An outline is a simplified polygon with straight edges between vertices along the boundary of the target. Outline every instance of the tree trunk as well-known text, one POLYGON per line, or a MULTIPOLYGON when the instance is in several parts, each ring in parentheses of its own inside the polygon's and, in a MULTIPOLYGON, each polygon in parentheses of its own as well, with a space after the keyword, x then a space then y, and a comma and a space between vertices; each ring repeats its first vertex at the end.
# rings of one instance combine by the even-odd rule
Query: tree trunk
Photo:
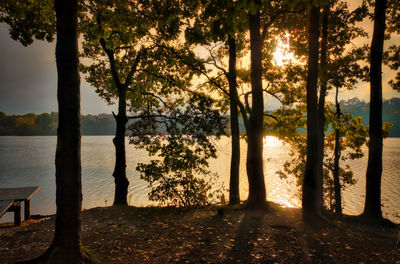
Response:
POLYGON ((248 139, 247 170, 249 185, 249 194, 246 207, 251 208, 266 208, 266 193, 263 169, 263 114, 264 110, 263 99, 262 76, 262 43, 260 31, 260 12, 259 7, 262 3, 259 1, 253 1, 258 5, 258 9, 255 14, 249 14, 250 43, 251 57, 251 71, 250 75, 251 79, 252 97, 252 108, 249 122, 248 139))
POLYGON ((374 27, 370 58, 370 87, 371 91, 370 96, 370 109, 369 132, 370 139, 367 171, 366 176, 366 194, 365 205, 363 213, 365 217, 378 220, 382 218, 381 203, 381 187, 382 165, 382 150, 383 146, 382 123, 382 59, 384 39, 386 0, 378 0, 375 2, 374 27))
POLYGON ((319 24, 320 8, 312 5, 310 9, 309 28, 309 47, 308 64, 307 87, 307 151, 305 172, 302 189, 302 205, 303 221, 308 222, 313 222, 318 219, 317 200, 317 171, 318 139, 318 120, 317 89, 318 77, 319 37, 319 24))
POLYGON ((113 142, 115 149, 116 158, 115 161, 115 166, 113 174, 114 179, 115 183, 115 190, 114 205, 127 205, 127 198, 129 182, 126 176, 126 160, 125 143, 126 125, 128 120, 126 113, 126 89, 120 86, 119 91, 119 96, 118 115, 114 115, 116 122, 116 133, 113 142))
POLYGON ((235 38, 229 35, 228 39, 229 53, 229 69, 228 76, 229 88, 230 110, 231 135, 232 141, 232 150, 231 159, 230 178, 229 201, 228 203, 232 205, 240 203, 239 184, 239 177, 240 155, 240 137, 238 117, 237 93, 236 70, 236 47, 235 38))
POLYGON ((55 234, 52 243, 44 255, 27 263, 83 263, 84 259, 81 247, 80 233, 81 227, 80 215, 82 198, 81 187, 81 142, 80 95, 80 80, 78 68, 79 62, 78 53, 77 30, 77 1, 55 0, 57 40, 56 47, 56 61, 58 76, 57 94, 58 102, 58 111, 59 115, 58 119, 57 142, 55 166, 56 166, 56 207, 57 205, 55 228, 55 234))
POLYGON ((317 202, 318 210, 322 211, 324 206, 323 181, 323 171, 324 149, 324 137, 325 115, 325 101, 327 86, 328 79, 327 72, 327 51, 328 31, 328 27, 329 5, 324 8, 322 20, 322 36, 321 45, 320 66, 321 70, 320 85, 320 89, 318 107, 318 151, 316 165, 317 163, 317 202))
MULTIPOLYGON (((334 159, 334 163, 333 176, 334 180, 335 200, 335 211, 336 213, 341 215, 342 213, 342 208, 341 187, 339 173, 339 163, 341 154, 340 133, 340 127, 335 129, 335 138, 334 159)), ((336 115, 340 125, 341 127, 341 123, 340 121, 341 117, 341 113, 340 104, 338 100, 338 86, 336 89, 336 99, 335 97, 336 105, 336 115)))

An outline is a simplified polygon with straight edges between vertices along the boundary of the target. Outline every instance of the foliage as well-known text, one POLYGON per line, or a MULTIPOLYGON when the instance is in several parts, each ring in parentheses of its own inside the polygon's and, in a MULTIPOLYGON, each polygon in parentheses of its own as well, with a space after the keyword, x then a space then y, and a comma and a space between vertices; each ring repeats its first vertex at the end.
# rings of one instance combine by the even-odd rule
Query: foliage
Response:
MULTIPOLYGON (((335 110, 332 105, 328 105, 325 110, 327 118, 325 125, 324 162, 323 160, 324 172, 323 178, 324 180, 324 192, 325 202, 332 207, 334 203, 333 182, 334 153, 335 141, 335 133, 334 129, 340 129, 341 139, 341 151, 344 155, 341 156, 341 161, 347 161, 362 158, 364 155, 363 146, 368 145, 367 136, 368 138, 368 127, 363 122, 362 116, 355 117, 349 113, 344 113, 338 121, 335 115, 335 110)), ((297 107, 288 109, 282 108, 276 110, 270 113, 278 119, 268 119, 269 128, 268 132, 278 137, 291 146, 289 154, 292 158, 284 164, 282 169, 276 172, 281 178, 285 179, 290 176, 294 176, 297 180, 297 185, 301 187, 305 168, 306 144, 305 121, 304 114, 304 106, 298 105, 297 107)), ((339 168, 339 175, 343 189, 347 186, 357 183, 353 177, 353 173, 349 165, 345 165, 339 168)), ((384 138, 390 135, 389 131, 393 124, 385 121, 383 126, 384 138)))
MULTIPOLYGON (((389 45, 388 49, 384 53, 384 63, 388 65, 390 69, 396 71, 396 75, 393 79, 389 81, 389 85, 396 91, 400 92, 400 70, 399 72, 400 64, 400 45, 396 44, 389 45)), ((387 24, 386 33, 386 39, 390 39, 391 35, 395 35, 398 40, 400 33, 400 1, 396 0, 387 0, 387 8, 386 15, 387 13, 386 26, 387 24)))
POLYGON ((137 169, 140 173, 140 177, 148 182, 150 187, 149 200, 158 201, 162 205, 185 206, 204 206, 213 198, 212 185, 214 177, 207 168, 209 158, 216 158, 216 150, 214 145, 211 141, 214 137, 218 138, 224 132, 225 122, 217 110, 213 109, 213 101, 204 94, 194 94, 186 102, 184 107, 171 108, 162 115, 157 112, 157 108, 143 112, 137 116, 138 120, 129 127, 131 131, 130 142, 140 148, 146 149, 150 156, 157 158, 147 163, 139 163, 137 169), (159 130, 160 124, 165 127, 165 131, 159 130))
MULTIPOLYGON (((81 70, 86 74, 86 80, 95 87, 97 94, 111 105, 117 98, 122 97, 126 90, 128 105, 134 108, 143 106, 142 95, 153 92, 158 95, 177 92, 177 86, 186 86, 192 77, 188 72, 174 57, 170 50, 173 46, 177 50, 185 48, 178 41, 181 23, 178 18, 179 10, 165 1, 155 1, 151 2, 145 1, 131 2, 102 0, 104 1, 89 1, 85 4, 83 9, 85 13, 81 22, 81 30, 83 34, 83 50, 81 57, 89 59, 81 65, 81 70)), ((184 51, 190 54, 189 50, 184 51)))
MULTIPOLYGON (((363 125, 361 117, 353 118, 350 114, 346 114, 339 120, 335 120, 335 112, 331 105, 326 108, 327 117, 325 131, 327 131, 329 126, 333 128, 340 127, 343 136, 341 139, 342 152, 347 154, 341 157, 341 161, 357 159, 364 155, 361 147, 366 143, 367 132, 367 128, 363 125)), ((277 171, 281 178, 286 178, 290 175, 296 177, 298 186, 301 186, 305 169, 306 143, 306 133, 299 131, 299 123, 290 124, 286 123, 284 127, 288 126, 292 128, 282 135, 280 131, 283 123, 271 121, 271 126, 277 128, 272 130, 278 132, 276 135, 292 146, 289 155, 293 158, 283 164, 283 169, 277 171)), ((335 131, 331 129, 325 136, 324 158, 323 162, 324 170, 323 174, 324 184, 324 191, 325 201, 332 205, 333 193, 333 166, 334 158, 333 153, 335 141, 335 131)), ((355 184, 352 171, 348 165, 340 168, 340 177, 343 189, 347 185, 355 184)), ((300 117, 301 115, 299 112, 295 114, 300 117)), ((291 109, 292 115, 295 110, 291 109)), ((302 126, 304 132, 305 127, 302 126)), ((305 120, 303 118, 298 120, 305 120)), ((280 113, 282 110, 278 110, 280 113)))
MULTIPOLYGON (((400 137, 400 126, 399 119, 400 113, 399 109, 400 103, 400 98, 392 98, 387 100, 383 100, 382 105, 383 109, 382 110, 382 117, 383 121, 389 122, 393 124, 393 126, 390 130, 390 136, 395 137, 400 137)), ((369 120, 369 114, 370 104, 366 102, 360 100, 355 98, 345 101, 341 101, 342 111, 347 112, 355 116, 362 116, 362 118, 368 126, 369 120)))
POLYGON ((22 0, 2 0, 0 3, 0 23, 5 23, 9 25, 9 31, 12 39, 16 40, 25 46, 29 45, 33 42, 33 38, 40 40, 52 41, 56 31, 55 20, 54 0, 32 0, 28 1, 22 0))

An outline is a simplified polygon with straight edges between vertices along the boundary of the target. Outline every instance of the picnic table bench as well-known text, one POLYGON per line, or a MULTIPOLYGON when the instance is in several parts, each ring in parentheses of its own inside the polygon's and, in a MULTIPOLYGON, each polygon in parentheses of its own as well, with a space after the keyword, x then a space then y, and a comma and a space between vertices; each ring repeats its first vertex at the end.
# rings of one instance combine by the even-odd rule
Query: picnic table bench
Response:
POLYGON ((0 217, 7 212, 14 212, 14 223, 16 226, 21 225, 21 203, 24 202, 24 219, 29 221, 30 217, 30 200, 33 195, 41 187, 37 186, 31 187, 7 188, 0 188, 0 217))

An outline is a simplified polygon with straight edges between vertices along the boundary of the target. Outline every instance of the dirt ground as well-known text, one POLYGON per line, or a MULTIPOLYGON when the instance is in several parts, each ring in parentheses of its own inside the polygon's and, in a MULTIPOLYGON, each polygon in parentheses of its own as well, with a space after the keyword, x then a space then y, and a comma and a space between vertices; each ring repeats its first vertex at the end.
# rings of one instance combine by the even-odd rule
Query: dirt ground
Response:
MULTIPOLYGON (((170 208, 140 208, 123 206, 119 207, 94 208, 82 212, 82 243, 85 248, 96 256, 99 263, 325 263, 400 263, 399 227, 394 228, 356 223, 342 218, 330 219, 329 224, 319 230, 304 226, 301 221, 301 213, 299 209, 279 208, 267 213, 260 211, 255 212, 238 209, 224 209, 222 215, 217 213, 216 207, 202 209, 182 210, 170 208)), ((50 243, 54 232, 54 216, 44 219, 25 222, 19 227, 0 227, 0 263, 11 263, 32 258, 43 253, 50 243)))

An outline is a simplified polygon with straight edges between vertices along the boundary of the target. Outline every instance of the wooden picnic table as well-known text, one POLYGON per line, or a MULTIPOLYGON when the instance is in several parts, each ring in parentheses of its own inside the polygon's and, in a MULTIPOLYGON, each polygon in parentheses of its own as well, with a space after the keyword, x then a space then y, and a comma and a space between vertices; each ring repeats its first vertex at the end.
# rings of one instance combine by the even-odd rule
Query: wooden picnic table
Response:
POLYGON ((21 225, 21 203, 24 202, 24 219, 29 221, 30 217, 30 200, 33 195, 41 187, 37 186, 31 187, 6 188, 0 188, 0 217, 7 212, 14 212, 14 225, 21 225))

